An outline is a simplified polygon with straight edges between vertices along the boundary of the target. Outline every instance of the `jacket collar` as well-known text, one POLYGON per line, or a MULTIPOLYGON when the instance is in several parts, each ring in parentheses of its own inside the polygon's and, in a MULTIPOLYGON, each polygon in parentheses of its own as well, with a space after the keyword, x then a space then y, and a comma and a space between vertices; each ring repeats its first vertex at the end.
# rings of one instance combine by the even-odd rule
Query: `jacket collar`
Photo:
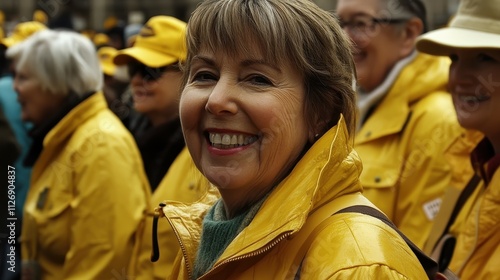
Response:
MULTIPOLYGON (((361 163, 356 153, 352 148, 352 143, 348 136, 345 121, 341 118, 337 126, 333 127, 318 140, 305 154, 292 171, 271 193, 249 226, 242 231, 228 247, 220 258, 222 260, 256 252, 281 236, 295 233, 303 226, 310 212, 335 198, 345 194, 361 191, 361 187, 358 180, 362 168, 361 163)), ((207 196, 207 199, 191 205, 186 205, 176 202, 167 202, 164 212, 183 243, 184 252, 188 257, 187 261, 189 266, 192 266, 201 231, 201 224, 203 216, 214 201, 214 196, 207 196)))
POLYGON ((75 107, 91 95, 94 93, 89 93, 82 96, 72 93, 70 93, 67 97, 64 103, 58 111, 57 111, 45 121, 45 122, 38 126, 36 126, 28 133, 33 140, 32 144, 26 157, 24 161, 24 165, 29 166, 33 166, 43 149, 44 144, 44 140, 48 133, 75 107))
POLYGON ((475 130, 464 130, 461 137, 456 137, 446 150, 444 156, 451 168, 452 178, 457 178, 450 183, 454 188, 459 189, 463 188, 474 174, 475 170, 468 164, 463 163, 471 158, 471 154, 476 147, 484 138, 484 134, 475 130))
POLYGON ((101 91, 96 93, 92 94, 66 114, 47 135, 44 140, 44 147, 52 146, 56 146, 65 141, 80 125, 99 112, 107 108, 107 104, 101 91))
POLYGON ((417 57, 403 69, 385 97, 376 107, 356 135, 356 144, 358 144, 385 136, 400 132, 404 127, 408 120, 411 114, 411 107, 415 102, 432 93, 432 92, 445 91, 448 78, 449 58, 437 57, 424 54, 418 53, 417 57))
MULTIPOLYGON (((74 107, 66 114, 62 118, 46 135, 43 141, 43 148, 41 153, 35 164, 32 172, 31 181, 35 182, 42 173, 48 166, 52 162, 54 153, 56 153, 65 148, 64 142, 70 137, 81 124, 99 112, 107 108, 107 103, 102 93, 99 92, 91 95, 74 107)), ((100 125, 105 126, 106 122, 100 125)))
POLYGON ((486 136, 476 147, 471 154, 471 161, 472 165, 476 171, 482 178, 485 182, 486 187, 489 184, 494 174, 500 165, 500 155, 496 154, 493 147, 491 143, 486 136))
POLYGON ((366 92, 361 89, 362 88, 358 89, 358 106, 359 116, 358 131, 361 126, 374 108, 389 92, 402 70, 416 58, 418 52, 413 51, 409 56, 401 60, 394 65, 383 82, 377 87, 373 90, 369 92, 366 92))

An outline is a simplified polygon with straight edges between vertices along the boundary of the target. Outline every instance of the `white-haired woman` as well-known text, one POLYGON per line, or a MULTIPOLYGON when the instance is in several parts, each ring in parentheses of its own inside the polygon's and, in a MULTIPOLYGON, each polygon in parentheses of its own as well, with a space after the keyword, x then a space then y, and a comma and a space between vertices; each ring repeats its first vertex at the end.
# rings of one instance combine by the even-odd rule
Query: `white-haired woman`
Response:
POLYGON ((7 56, 13 60, 15 72, 14 87, 18 94, 18 100, 22 107, 22 118, 35 124, 31 133, 33 143, 25 164, 34 165, 29 192, 25 203, 22 236, 23 273, 25 277, 40 274, 41 279, 107 279, 126 273, 131 264, 131 257, 149 198, 149 187, 143 171, 140 156, 132 137, 120 121, 108 108, 103 94, 99 91, 102 86, 102 74, 94 47, 88 39, 74 32, 49 30, 40 32, 7 50, 7 56))

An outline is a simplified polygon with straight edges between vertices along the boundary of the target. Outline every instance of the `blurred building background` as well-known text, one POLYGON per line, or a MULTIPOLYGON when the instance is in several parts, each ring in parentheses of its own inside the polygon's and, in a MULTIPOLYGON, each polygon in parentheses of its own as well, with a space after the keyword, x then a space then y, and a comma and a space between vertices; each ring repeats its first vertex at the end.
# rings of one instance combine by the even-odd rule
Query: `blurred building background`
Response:
MULTIPOLYGON (((131 21, 144 23, 149 17, 161 14, 174 16, 187 21, 190 14, 201 0, 0 0, 0 10, 5 14, 5 22, 4 29, 8 33, 10 28, 16 23, 22 21, 32 20, 34 11, 38 9, 44 11, 47 16, 49 26, 56 27, 72 28, 78 30, 91 29, 99 32, 114 25, 126 25, 131 21)), ((459 0, 424 0, 428 8, 428 16, 430 27, 435 28, 444 25, 456 10, 459 0)), ((327 10, 334 10, 336 0, 314 0, 318 5, 327 10)))

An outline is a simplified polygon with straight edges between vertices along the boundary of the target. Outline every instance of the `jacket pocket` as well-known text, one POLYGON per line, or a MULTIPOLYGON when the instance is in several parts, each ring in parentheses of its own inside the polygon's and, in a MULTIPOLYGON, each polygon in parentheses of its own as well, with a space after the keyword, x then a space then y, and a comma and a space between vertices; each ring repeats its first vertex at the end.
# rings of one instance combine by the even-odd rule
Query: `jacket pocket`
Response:
POLYGON ((360 177, 360 181, 364 188, 378 188, 376 189, 391 188, 396 185, 400 175, 399 167, 382 164, 370 164, 363 162, 363 170, 360 177))
POLYGON ((54 218, 58 216, 63 212, 70 207, 70 205, 72 198, 70 194, 67 190, 56 187, 45 186, 38 194, 36 204, 37 217, 39 218, 39 222, 43 223, 47 220, 54 218))
POLYGON ((39 193, 34 216, 36 224, 35 226, 37 247, 40 255, 43 251, 43 255, 49 256, 55 262, 63 262, 66 253, 69 249, 69 245, 71 237, 71 210, 72 194, 64 188, 46 186, 39 193))
POLYGON ((363 170, 360 177, 360 181, 362 185, 364 195, 390 218, 393 218, 397 194, 397 186, 400 174, 399 169, 397 166, 380 163, 373 164, 363 163, 363 170))

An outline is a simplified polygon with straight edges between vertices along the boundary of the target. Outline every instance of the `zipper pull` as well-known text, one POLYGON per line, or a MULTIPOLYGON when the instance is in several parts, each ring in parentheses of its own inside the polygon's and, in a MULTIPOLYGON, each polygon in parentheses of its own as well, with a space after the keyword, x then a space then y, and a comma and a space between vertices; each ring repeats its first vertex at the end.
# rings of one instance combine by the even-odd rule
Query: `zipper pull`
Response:
POLYGON ((160 217, 165 217, 165 215, 163 211, 163 207, 166 207, 166 203, 165 202, 161 202, 158 207, 155 208, 154 213, 152 235, 152 245, 151 262, 155 262, 159 259, 160 255, 158 243, 158 238, 157 234, 158 228, 157 230, 158 225, 158 221, 160 217))

